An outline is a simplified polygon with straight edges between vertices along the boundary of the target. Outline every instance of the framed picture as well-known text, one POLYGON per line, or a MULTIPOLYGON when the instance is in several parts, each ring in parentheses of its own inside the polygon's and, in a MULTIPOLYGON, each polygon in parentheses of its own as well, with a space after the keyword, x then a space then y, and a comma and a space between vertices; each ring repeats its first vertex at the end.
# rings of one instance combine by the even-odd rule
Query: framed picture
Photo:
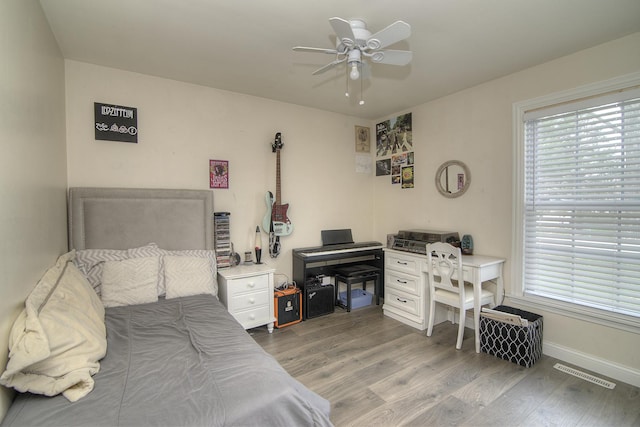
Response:
POLYGON ((359 126, 355 125, 355 152, 370 152, 370 131, 368 127, 359 126))
POLYGON ((116 141, 134 143, 138 143, 138 137, 137 108, 108 104, 94 102, 94 114, 95 140, 116 141))
POLYGON ((210 160, 209 170, 210 172, 210 188, 221 189, 229 189, 229 162, 222 160, 210 160))

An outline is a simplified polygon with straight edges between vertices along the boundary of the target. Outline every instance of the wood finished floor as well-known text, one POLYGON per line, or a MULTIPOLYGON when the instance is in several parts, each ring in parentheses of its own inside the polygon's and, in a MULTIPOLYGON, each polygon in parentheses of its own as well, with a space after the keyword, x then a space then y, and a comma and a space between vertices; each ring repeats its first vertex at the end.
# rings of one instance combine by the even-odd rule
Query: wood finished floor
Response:
POLYGON ((483 353, 474 353, 473 330, 466 329, 462 350, 455 350, 457 327, 447 322, 436 326, 432 337, 383 315, 381 306, 371 306, 347 313, 339 308, 332 314, 316 318, 267 333, 266 328, 257 328, 249 331, 256 341, 282 365, 292 376, 331 402, 331 420, 337 426, 444 426, 451 425, 476 426, 640 426, 640 389, 617 381, 612 391, 552 368, 558 360, 544 355, 532 368, 525 368, 483 353))

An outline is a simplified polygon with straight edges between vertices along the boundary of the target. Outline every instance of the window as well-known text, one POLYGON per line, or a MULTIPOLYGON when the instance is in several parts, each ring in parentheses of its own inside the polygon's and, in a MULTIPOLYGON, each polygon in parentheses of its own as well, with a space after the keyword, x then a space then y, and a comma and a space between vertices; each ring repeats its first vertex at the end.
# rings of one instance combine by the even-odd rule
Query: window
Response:
POLYGON ((577 96, 576 91, 558 100, 549 99, 517 105, 515 111, 518 147, 516 151, 517 174, 515 196, 518 204, 514 218, 516 240, 514 281, 521 281, 521 297, 551 299, 561 307, 571 306, 632 319, 631 324, 640 325, 640 90, 637 86, 629 88, 616 87, 602 95, 591 93, 575 101, 566 100, 567 96, 577 96))

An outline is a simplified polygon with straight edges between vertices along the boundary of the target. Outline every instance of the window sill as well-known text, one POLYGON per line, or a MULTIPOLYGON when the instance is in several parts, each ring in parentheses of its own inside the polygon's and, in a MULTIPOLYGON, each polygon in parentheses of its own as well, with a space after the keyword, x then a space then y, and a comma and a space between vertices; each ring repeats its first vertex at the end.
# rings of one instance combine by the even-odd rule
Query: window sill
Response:
POLYGON ((640 318, 623 315, 563 302, 541 297, 529 296, 506 295, 505 299, 519 305, 550 312, 560 315, 617 329, 636 334, 640 334, 640 318))

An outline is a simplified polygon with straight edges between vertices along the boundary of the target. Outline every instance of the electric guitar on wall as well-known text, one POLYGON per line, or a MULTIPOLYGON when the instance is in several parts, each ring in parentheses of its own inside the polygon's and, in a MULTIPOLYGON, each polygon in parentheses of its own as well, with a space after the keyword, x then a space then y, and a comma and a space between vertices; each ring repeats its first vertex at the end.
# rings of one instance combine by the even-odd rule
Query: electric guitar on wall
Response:
POLYGON ((281 192, 280 163, 280 151, 284 145, 281 139, 281 132, 275 134, 275 139, 272 145, 272 151, 277 154, 276 161, 276 195, 274 201, 272 192, 266 192, 267 212, 263 219, 263 230, 268 233, 272 231, 275 236, 288 236, 293 230, 293 225, 287 216, 288 204, 281 204, 281 192))

